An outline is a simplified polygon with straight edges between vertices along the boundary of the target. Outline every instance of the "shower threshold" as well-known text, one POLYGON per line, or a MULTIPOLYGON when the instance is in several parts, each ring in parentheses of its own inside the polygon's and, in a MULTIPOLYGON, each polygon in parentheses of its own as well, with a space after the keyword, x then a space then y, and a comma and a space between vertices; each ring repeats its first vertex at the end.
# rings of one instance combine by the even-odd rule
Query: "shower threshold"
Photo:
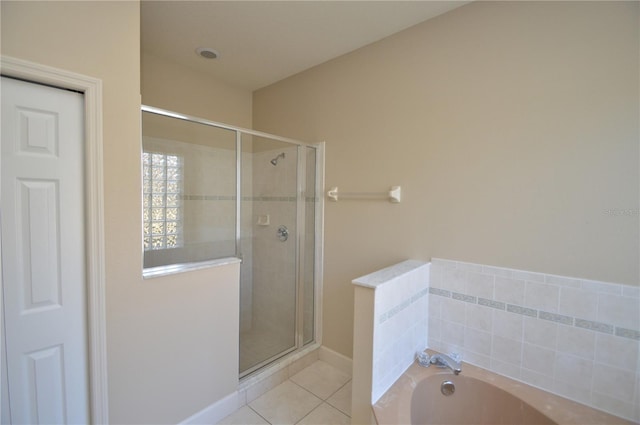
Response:
MULTIPOLYGON (((318 342, 313 341, 309 343, 301 348, 292 348, 265 361, 240 374, 239 390, 244 390, 283 370, 287 369, 286 373, 280 375, 282 381, 286 380, 292 374, 288 370, 289 366, 297 364, 298 361, 310 354, 316 352, 321 347, 318 342)), ((317 360, 317 355, 313 358, 317 360)))

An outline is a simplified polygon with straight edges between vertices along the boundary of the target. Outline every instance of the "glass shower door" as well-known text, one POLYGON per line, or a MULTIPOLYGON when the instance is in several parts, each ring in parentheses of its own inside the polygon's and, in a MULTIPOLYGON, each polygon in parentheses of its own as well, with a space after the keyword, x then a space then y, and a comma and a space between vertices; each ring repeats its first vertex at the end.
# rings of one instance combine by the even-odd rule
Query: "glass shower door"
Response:
POLYGON ((316 285, 321 279, 322 249, 317 249, 321 241, 322 190, 316 191, 323 175, 323 145, 309 145, 290 139, 235 127, 143 105, 144 233, 145 241, 144 276, 165 272, 166 265, 171 265, 173 270, 189 267, 191 263, 237 256, 242 259, 240 277, 240 377, 247 376, 279 358, 311 344, 316 340, 316 285))
POLYGON ((297 261, 298 189, 298 146, 271 139, 242 134, 242 153, 240 251, 243 261, 241 268, 240 301, 240 376, 245 375, 297 348, 297 291, 298 273, 297 261))

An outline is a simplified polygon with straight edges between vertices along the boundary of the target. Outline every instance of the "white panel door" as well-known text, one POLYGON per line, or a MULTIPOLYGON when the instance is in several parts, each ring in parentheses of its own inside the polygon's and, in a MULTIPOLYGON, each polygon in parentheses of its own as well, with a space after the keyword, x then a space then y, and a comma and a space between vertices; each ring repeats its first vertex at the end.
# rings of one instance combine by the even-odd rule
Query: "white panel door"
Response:
POLYGON ((84 234, 83 155, 83 96, 77 93, 2 77, 1 148, 1 190, 0 199, 2 255, 2 275, 9 402, 9 415, 13 424, 30 424, 89 423, 89 415, 84 234))

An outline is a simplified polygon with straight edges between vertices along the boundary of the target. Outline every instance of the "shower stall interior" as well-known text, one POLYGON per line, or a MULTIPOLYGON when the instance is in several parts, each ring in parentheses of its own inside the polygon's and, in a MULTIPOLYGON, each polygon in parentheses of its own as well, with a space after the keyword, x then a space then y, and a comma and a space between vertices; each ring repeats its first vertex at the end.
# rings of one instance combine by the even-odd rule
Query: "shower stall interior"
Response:
POLYGON ((322 199, 323 145, 305 143, 273 135, 235 127, 147 106, 142 106, 143 139, 143 226, 145 274, 156 274, 233 257, 241 258, 240 289, 240 345, 239 376, 246 376, 282 357, 315 342, 318 336, 318 286, 321 270, 322 199))

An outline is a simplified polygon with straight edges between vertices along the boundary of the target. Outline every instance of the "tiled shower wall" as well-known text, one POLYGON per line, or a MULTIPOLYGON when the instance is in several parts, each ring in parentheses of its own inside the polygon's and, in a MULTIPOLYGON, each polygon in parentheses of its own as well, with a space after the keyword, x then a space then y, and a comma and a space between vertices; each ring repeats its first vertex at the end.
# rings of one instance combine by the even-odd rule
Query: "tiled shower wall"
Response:
POLYGON ((296 281, 296 210, 297 206, 296 189, 297 155, 295 146, 281 149, 257 152, 253 154, 253 260, 253 326, 264 327, 272 331, 282 332, 282 339, 293 341, 293 330, 295 325, 296 281), (289 239, 283 242, 278 239, 277 230, 281 224, 289 229, 289 239), (275 167, 269 162, 281 152, 285 152, 285 158, 280 159, 275 167), (264 224, 268 216, 269 224, 264 224))
MULTIPOLYGON (((293 335, 292 331, 295 323, 297 267, 296 263, 297 199, 298 183, 297 174, 298 146, 288 146, 252 154, 252 200, 253 276, 253 313, 255 318, 253 325, 266 327, 273 330, 281 330, 285 337, 293 335), (277 236, 277 230, 280 225, 285 225, 288 229, 290 237, 287 241, 280 241, 277 236), (277 165, 272 165, 270 161, 280 153, 284 153, 285 157, 278 160, 277 165), (270 224, 264 224, 267 216, 270 224)), ((315 169, 316 156, 306 151, 306 203, 305 214, 304 315, 304 340, 308 341, 313 338, 314 297, 315 227, 315 169)))
MULTIPOLYGON (((153 267, 159 265, 203 261, 215 258, 221 258, 235 255, 236 238, 235 233, 236 187, 236 155, 235 150, 144 136, 143 145, 145 150, 153 152, 162 152, 181 156, 183 163, 181 214, 183 246, 166 250, 148 251, 145 255, 145 267, 153 267)), ((226 141, 222 140, 219 144, 224 145, 226 141)))
POLYGON ((462 353, 463 360, 554 393, 634 421, 640 421, 640 288, 623 285, 439 259, 433 259, 431 265, 429 304, 429 348, 446 353, 462 353))

